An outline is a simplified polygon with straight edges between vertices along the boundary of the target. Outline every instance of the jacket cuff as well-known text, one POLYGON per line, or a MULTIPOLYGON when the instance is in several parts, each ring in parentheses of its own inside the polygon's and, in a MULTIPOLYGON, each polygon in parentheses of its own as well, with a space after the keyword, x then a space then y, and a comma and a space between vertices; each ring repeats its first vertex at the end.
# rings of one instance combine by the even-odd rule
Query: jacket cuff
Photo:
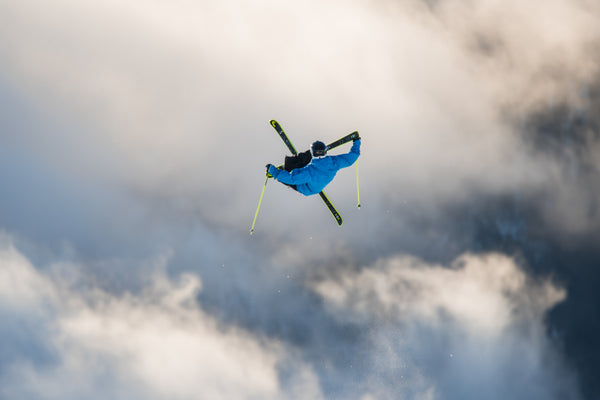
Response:
POLYGON ((269 167, 269 171, 268 171, 270 175, 271 175, 275 178, 279 175, 280 171, 278 168, 272 165, 272 166, 269 167))

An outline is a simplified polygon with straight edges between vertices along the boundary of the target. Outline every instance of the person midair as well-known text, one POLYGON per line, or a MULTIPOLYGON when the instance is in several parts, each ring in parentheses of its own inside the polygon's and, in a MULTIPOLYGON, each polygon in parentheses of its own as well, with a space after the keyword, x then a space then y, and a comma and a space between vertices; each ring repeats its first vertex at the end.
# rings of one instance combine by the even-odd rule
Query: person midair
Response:
POLYGON ((327 156, 327 147, 323 142, 319 141, 314 142, 311 146, 311 150, 303 153, 299 153, 296 157, 286 157, 284 168, 280 169, 271 164, 266 164, 267 172, 276 180, 291 187, 306 196, 317 194, 323 190, 334 178, 338 170, 353 165, 360 155, 361 139, 356 138, 349 153, 331 156, 327 156))

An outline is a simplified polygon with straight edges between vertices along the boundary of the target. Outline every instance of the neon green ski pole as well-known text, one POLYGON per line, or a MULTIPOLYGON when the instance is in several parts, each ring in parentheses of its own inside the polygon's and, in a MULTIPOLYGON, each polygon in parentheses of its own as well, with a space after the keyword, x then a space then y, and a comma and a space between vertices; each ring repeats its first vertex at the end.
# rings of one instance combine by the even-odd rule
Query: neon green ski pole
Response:
POLYGON ((356 161, 356 175, 357 193, 357 202, 358 200, 357 207, 360 208, 361 206, 360 198, 359 183, 359 175, 358 170, 359 172, 358 165, 358 161, 356 161))
POLYGON ((258 204, 254 217, 250 231, 250 235, 252 235, 254 231, 254 228, 259 211, 267 183, 269 179, 269 176, 266 177, 265 183, 262 189, 258 204))

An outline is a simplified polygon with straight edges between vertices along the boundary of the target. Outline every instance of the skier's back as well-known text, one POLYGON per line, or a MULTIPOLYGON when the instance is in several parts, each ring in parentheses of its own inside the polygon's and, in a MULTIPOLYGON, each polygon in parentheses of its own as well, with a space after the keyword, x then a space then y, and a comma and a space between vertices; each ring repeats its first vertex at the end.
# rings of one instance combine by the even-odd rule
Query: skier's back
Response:
POLYGON ((298 168, 289 168, 279 169, 271 164, 267 164, 267 172, 277 180, 293 188, 299 192, 307 196, 320 193, 334 178, 338 170, 350 166, 357 160, 360 155, 360 147, 361 143, 360 138, 354 140, 352 148, 348 153, 332 156, 326 156, 327 148, 323 142, 317 141, 312 144, 311 148, 312 158, 308 164, 298 168))

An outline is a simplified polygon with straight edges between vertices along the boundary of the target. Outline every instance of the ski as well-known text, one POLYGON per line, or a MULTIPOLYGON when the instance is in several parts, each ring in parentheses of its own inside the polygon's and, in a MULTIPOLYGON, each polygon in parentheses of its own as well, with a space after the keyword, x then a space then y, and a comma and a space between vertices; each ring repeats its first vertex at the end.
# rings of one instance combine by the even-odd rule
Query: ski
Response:
POLYGON ((277 132, 288 148, 293 155, 294 155, 298 154, 295 148, 280 125, 276 120, 270 120, 270 123, 272 126, 277 132))
POLYGON ((331 202, 323 191, 322 190, 319 194, 321 198, 332 214, 339 226, 343 225, 343 220, 341 216, 331 202))
MULTIPOLYGON (((271 126, 275 129, 290 151, 294 155, 298 154, 295 148, 289 139, 287 135, 280 125, 276 120, 270 120, 271 126)), ((341 216, 323 191, 322 190, 319 194, 321 198, 329 210, 332 214, 339 226, 343 225, 343 220, 341 216)), ((336 144, 334 147, 338 146, 345 142, 337 143, 349 136, 355 134, 353 133, 331 144, 336 144)), ((352 140, 353 139, 347 139, 346 142, 352 140)), ((355 132, 357 136, 359 132, 355 132)))
MULTIPOLYGON (((287 136, 284 130, 276 120, 271 120, 270 123, 277 132, 288 148, 293 155, 298 154, 295 148, 287 136)), ((350 141, 360 138, 358 131, 355 131, 327 145, 327 150, 333 149, 350 141)))
POLYGON ((335 141, 328 145, 327 146, 327 150, 330 150, 348 142, 356 139, 360 139, 360 137, 358 131, 355 131, 335 141))

